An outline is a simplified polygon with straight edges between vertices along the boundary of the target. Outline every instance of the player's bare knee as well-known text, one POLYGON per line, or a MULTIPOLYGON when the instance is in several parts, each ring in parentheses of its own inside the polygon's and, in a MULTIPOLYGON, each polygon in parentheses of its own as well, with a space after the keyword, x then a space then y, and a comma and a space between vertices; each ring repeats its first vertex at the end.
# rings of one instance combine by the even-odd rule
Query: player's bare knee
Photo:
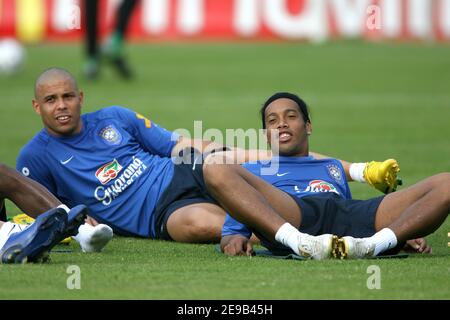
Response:
POLYGON ((1 194, 9 193, 14 191, 15 190, 20 186, 20 182, 18 178, 18 173, 13 169, 3 164, 0 164, 0 190, 1 194))
POLYGON ((7 177, 9 172, 10 172, 11 168, 10 168, 6 165, 2 163, 0 163, 0 176, 2 179, 7 177))
POLYGON ((195 241, 196 242, 213 242, 218 241, 219 238, 220 240, 220 230, 215 225, 202 222, 199 222, 192 226, 192 233, 193 231, 192 237, 195 241))
POLYGON ((216 189, 220 189, 222 184, 226 178, 226 165, 217 164, 211 163, 203 165, 203 174, 205 182, 209 188, 216 189))
POLYGON ((225 155, 222 153, 212 153, 208 155, 207 155, 204 160, 204 166, 218 164, 225 164, 227 163, 227 159, 225 155))
POLYGON ((440 173, 432 177, 433 185, 433 187, 438 188, 446 187, 449 188, 450 186, 450 173, 446 172, 444 173, 440 173))
POLYGON ((450 172, 445 172, 447 173, 442 173, 442 178, 443 180, 442 187, 441 187, 448 207, 450 208, 450 172))
POLYGON ((3 193, 6 189, 6 184, 7 174, 6 176, 5 171, 7 167, 3 164, 0 163, 0 194, 4 194, 3 193))
POLYGON ((438 194, 444 204, 445 203, 449 208, 450 206, 450 173, 446 172, 447 173, 442 173, 438 174, 433 177, 433 189, 437 191, 436 194, 438 194))
POLYGON ((206 221, 190 220, 187 225, 185 225, 184 231, 182 237, 181 242, 193 243, 204 242, 212 242, 217 241, 220 237, 220 230, 214 225, 206 221))
POLYGON ((450 172, 444 172, 446 173, 442 173, 443 178, 444 182, 448 188, 449 190, 450 188, 450 172))

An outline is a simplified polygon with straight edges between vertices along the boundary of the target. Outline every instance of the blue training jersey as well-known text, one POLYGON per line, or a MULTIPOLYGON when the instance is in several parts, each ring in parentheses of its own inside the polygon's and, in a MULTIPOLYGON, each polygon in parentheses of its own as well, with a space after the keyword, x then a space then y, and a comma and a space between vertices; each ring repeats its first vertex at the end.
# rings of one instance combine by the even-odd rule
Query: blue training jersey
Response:
POLYGON ((71 207, 77 204, 85 204, 89 208, 91 216, 100 222, 110 225, 117 234, 145 237, 155 237, 154 217, 153 212, 160 197, 172 179, 174 166, 170 156, 179 136, 168 131, 142 116, 130 110, 115 105, 95 112, 82 115, 81 119, 83 124, 81 132, 71 137, 56 137, 49 134, 44 127, 21 151, 17 160, 17 170, 45 186, 64 203, 71 207))
MULTIPOLYGON (((351 194, 346 177, 345 172, 340 161, 332 158, 322 159, 319 160, 310 156, 306 157, 280 157, 274 158, 271 162, 264 164, 260 162, 254 163, 246 163, 242 166, 252 173, 278 188, 289 194, 300 197, 326 192, 332 192, 346 199, 351 199, 351 194), (265 174, 263 170, 274 166, 273 161, 278 161, 278 170, 274 173, 269 175, 265 174)), ((222 231, 222 236, 240 234, 250 238, 252 232, 244 225, 240 223, 227 214, 222 231)))

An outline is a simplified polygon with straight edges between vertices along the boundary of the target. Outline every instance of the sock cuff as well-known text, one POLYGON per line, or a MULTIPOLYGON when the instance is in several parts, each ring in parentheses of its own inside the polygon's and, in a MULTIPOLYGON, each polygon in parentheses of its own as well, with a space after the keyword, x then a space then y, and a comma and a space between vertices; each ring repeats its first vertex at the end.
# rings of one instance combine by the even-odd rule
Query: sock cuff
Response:
POLYGON ((61 208, 65 210, 67 214, 68 212, 69 214, 70 209, 64 204, 59 205, 57 208, 61 208))
POLYGON ((350 165, 349 172, 350 176, 353 180, 354 181, 364 183, 366 182, 364 176, 364 170, 366 166, 366 163, 353 163, 350 165))
POLYGON ((297 229, 290 224, 291 223, 286 222, 279 228, 275 235, 275 240, 284 244, 284 240, 286 236, 293 232, 298 232, 298 229, 297 229))
POLYGON ((381 233, 386 236, 391 238, 395 238, 397 241, 397 237, 396 235, 391 229, 386 227, 379 231, 381 233))
POLYGON ((393 231, 389 228, 384 228, 377 233, 371 238, 375 241, 375 245, 374 256, 376 256, 381 253, 388 250, 393 248, 396 247, 397 243, 398 242, 397 237, 393 231))

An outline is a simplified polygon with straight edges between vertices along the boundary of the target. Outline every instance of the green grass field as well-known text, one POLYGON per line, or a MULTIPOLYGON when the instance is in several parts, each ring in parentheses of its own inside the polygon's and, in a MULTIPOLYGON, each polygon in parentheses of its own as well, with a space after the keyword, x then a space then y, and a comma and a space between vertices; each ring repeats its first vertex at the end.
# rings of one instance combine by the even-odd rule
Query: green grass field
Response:
MULTIPOLYGON (((399 161, 405 187, 435 173, 450 170, 450 46, 407 44, 370 44, 358 42, 338 42, 318 45, 290 43, 283 44, 235 43, 213 44, 159 44, 130 46, 129 55, 137 73, 136 81, 123 83, 106 65, 100 81, 90 82, 80 79, 79 83, 86 96, 84 111, 92 111, 108 105, 119 104, 136 110, 169 129, 185 128, 192 130, 194 120, 203 120, 203 129, 214 128, 260 128, 258 109, 266 98, 276 91, 285 90, 300 94, 310 105, 314 130, 311 140, 313 150, 352 161, 381 160, 392 157, 399 161)), ((215 252, 214 245, 191 245, 139 239, 115 237, 102 254, 83 254, 76 243, 55 247, 57 251, 69 250, 73 252, 52 252, 52 263, 43 265, 0 265, 0 299, 450 299, 450 249, 447 245, 450 222, 448 218, 443 226, 428 238, 435 252, 430 256, 412 255, 405 259, 350 261, 298 261, 224 256, 215 252), (66 285, 69 265, 78 265, 81 271, 81 289, 69 290, 66 285), (368 277, 367 267, 377 265, 381 271, 381 289, 369 290, 366 285, 368 277)), ((70 70, 77 76, 81 75, 82 48, 75 45, 44 45, 29 48, 25 71, 12 78, 0 78, 0 161, 15 167, 15 159, 20 149, 42 126, 31 105, 34 79, 39 72, 50 66, 61 66, 70 70)), ((354 198, 366 198, 378 195, 376 191, 362 184, 352 184, 354 198)), ((9 213, 19 213, 12 204, 8 203, 9 213)))

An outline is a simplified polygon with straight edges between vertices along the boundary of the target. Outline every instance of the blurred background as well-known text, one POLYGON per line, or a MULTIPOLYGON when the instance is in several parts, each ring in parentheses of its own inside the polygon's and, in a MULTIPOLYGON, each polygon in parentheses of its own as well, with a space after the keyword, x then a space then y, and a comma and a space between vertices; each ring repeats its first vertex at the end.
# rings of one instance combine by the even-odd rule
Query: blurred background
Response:
POLYGON ((84 12, 90 3, 98 3, 99 29, 100 36, 106 36, 115 23, 117 9, 125 2, 129 1, 132 14, 129 30, 129 37, 134 40, 239 40, 313 40, 318 41, 331 39, 350 38, 435 41, 450 41, 450 1, 446 0, 259 0, 144 0, 140 1, 106 0, 2 0, 0 15, 0 35, 14 37, 27 43, 38 43, 44 41, 63 41, 68 42, 79 41, 84 33, 84 12))
MULTIPOLYGON (((140 1, 100 0, 96 1, 56 0, 0 0, 0 160, 12 166, 20 149, 42 126, 31 106, 34 79, 47 67, 58 66, 66 68, 76 76, 86 96, 84 112, 92 111, 108 105, 122 105, 138 111, 171 130, 184 127, 192 132, 194 120, 202 120, 203 131, 209 128, 260 128, 258 110, 266 98, 276 91, 291 91, 302 96, 311 108, 314 131, 311 141, 312 149, 353 161, 358 161, 393 157, 398 159, 407 185, 435 172, 449 170, 450 150, 450 0, 144 0, 140 1)), ((357 184, 354 188, 357 197, 376 194, 357 184)))

